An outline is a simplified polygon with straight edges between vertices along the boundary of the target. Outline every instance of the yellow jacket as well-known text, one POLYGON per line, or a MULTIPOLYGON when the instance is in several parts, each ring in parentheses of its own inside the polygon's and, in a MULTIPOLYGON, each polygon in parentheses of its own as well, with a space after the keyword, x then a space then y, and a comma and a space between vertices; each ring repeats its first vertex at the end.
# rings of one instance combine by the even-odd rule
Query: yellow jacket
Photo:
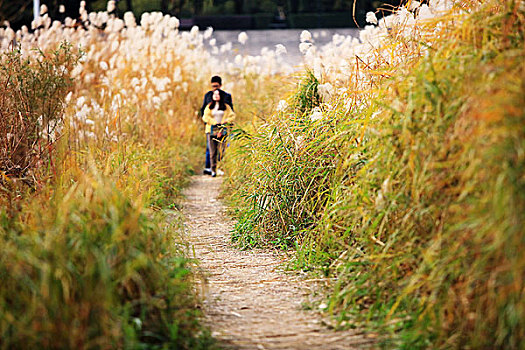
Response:
MULTIPOLYGON (((212 110, 210 109, 210 105, 209 105, 205 108, 204 113, 202 120, 206 123, 206 127, 205 132, 210 134, 211 130, 211 126, 217 124, 212 114, 212 110)), ((224 116, 223 116, 221 124, 232 123, 235 119, 235 114, 232 110, 230 106, 226 105, 226 109, 224 112, 224 116)))

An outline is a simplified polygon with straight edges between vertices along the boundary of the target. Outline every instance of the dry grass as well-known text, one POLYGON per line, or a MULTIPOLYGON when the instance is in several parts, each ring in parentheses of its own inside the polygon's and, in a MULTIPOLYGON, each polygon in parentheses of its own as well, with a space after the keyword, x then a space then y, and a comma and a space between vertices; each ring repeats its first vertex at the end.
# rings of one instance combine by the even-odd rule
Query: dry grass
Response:
MULTIPOLYGON (((3 282, 0 291, 0 348, 105 348, 166 348, 195 349, 211 347, 210 336, 198 323, 198 297, 193 287, 194 274, 190 267, 186 246, 178 236, 180 219, 169 222, 159 209, 177 206, 176 201, 192 169, 191 155, 201 148, 199 123, 183 123, 200 99, 200 87, 193 84, 193 95, 184 95, 167 102, 163 108, 133 118, 140 106, 124 103, 112 109, 111 99, 100 95, 99 84, 86 84, 82 79, 73 88, 73 96, 84 96, 101 106, 91 124, 79 124, 69 104, 63 118, 62 105, 66 94, 72 88, 63 72, 70 72, 76 56, 64 50, 61 54, 44 56, 40 61, 17 59, 5 59, 1 71, 17 78, 11 87, 16 97, 3 94, 5 103, 12 103, 2 112, 10 121, 27 114, 19 123, 20 137, 27 136, 27 145, 14 150, 5 158, 13 161, 13 153, 25 151, 19 167, 25 172, 15 172, 4 169, 2 182, 4 190, 0 199, 0 275, 3 282), (26 173, 39 174, 38 186, 20 185, 20 180, 26 173), (42 92, 36 82, 46 79, 56 89, 42 92), (44 142, 46 154, 35 152, 44 142), (43 112, 45 124, 35 120, 43 112), (19 70, 10 69, 16 64, 21 65, 19 70), (68 63, 67 71, 60 68, 68 63), (52 123, 54 130, 47 128, 52 123)), ((89 73, 101 68, 87 65, 83 71, 89 73)))
POLYGON ((0 183, 9 186, 9 182, 4 177, 10 177, 23 181, 33 187, 37 186, 40 174, 36 174, 38 168, 49 166, 54 167, 54 148, 59 135, 63 120, 63 97, 73 84, 68 72, 75 66, 80 57, 80 53, 73 53, 71 46, 63 43, 57 50, 44 53, 40 51, 37 59, 29 60, 24 58, 19 50, 15 50, 1 54, 0 89, 0 170, 4 176, 0 183))
POLYGON ((380 62, 362 71, 377 78, 366 92, 349 89, 348 95, 330 100, 330 109, 317 94, 317 79, 309 74, 299 86, 286 111, 276 115, 237 143, 231 181, 232 202, 238 208, 239 222, 234 238, 246 246, 270 244, 297 249, 296 266, 337 277, 329 296, 329 309, 343 325, 362 325, 383 332, 385 348, 493 348, 518 349, 523 347, 525 310, 522 304, 524 260, 519 253, 523 248, 524 170, 523 98, 524 58, 524 13, 516 1, 490 2, 468 14, 447 16, 427 24, 436 30, 426 55, 417 42, 392 41, 392 46, 402 45, 410 54, 400 67, 381 66, 380 62), (322 119, 311 118, 312 109, 317 106, 322 110, 322 119))

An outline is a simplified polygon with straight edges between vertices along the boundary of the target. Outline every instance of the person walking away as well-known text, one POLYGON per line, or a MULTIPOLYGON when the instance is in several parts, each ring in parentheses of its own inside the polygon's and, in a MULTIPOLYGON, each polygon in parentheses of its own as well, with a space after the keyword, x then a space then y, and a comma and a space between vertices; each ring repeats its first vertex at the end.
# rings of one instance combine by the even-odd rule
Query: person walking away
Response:
MULTIPOLYGON (((224 101, 231 109, 232 111, 234 110, 233 105, 232 98, 231 94, 221 90, 222 84, 222 78, 219 76, 213 76, 211 79, 211 90, 207 92, 204 96, 203 103, 201 109, 201 116, 203 116, 206 108, 212 101, 213 92, 217 90, 225 94, 224 101)), ((211 169, 210 152, 209 145, 207 142, 206 148, 205 163, 205 167, 203 173, 211 176, 211 169)))
POLYGON ((235 119, 235 114, 230 106, 225 101, 226 93, 219 90, 214 90, 212 96, 212 102, 205 108, 202 119, 206 124, 207 143, 209 148, 210 156, 210 166, 211 176, 215 177, 217 173, 217 164, 224 156, 225 148, 227 140, 228 127, 235 119))

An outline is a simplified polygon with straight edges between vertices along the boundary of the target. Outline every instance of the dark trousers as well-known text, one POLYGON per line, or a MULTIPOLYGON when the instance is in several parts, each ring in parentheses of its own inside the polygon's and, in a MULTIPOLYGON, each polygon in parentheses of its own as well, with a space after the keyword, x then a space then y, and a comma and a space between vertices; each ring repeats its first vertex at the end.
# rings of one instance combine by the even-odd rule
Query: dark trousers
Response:
POLYGON ((206 146, 205 163, 205 168, 207 169, 211 168, 210 154, 209 143, 209 134, 210 133, 206 134, 206 146))
POLYGON ((213 138, 210 134, 207 134, 208 146, 209 151, 210 155, 210 160, 211 170, 216 173, 217 167, 217 163, 224 157, 224 153, 226 144, 226 140, 225 136, 220 139, 213 138))

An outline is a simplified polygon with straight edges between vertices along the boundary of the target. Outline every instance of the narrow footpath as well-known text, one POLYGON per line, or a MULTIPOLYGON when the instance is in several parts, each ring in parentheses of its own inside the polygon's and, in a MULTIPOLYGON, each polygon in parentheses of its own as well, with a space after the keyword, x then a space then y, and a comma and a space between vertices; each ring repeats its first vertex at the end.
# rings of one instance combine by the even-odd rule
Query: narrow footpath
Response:
POLYGON ((319 313, 305 310, 303 306, 316 284, 294 274, 283 271, 282 264, 284 258, 273 252, 260 250, 242 251, 237 249, 231 244, 230 237, 234 225, 232 220, 224 214, 225 208, 218 198, 221 179, 195 175, 190 186, 185 192, 186 200, 184 207, 188 240, 193 244, 196 258, 200 261, 199 266, 203 269, 206 281, 204 306, 205 322, 212 330, 212 334, 223 349, 319 349, 328 350, 351 349, 361 349, 372 343, 363 334, 355 331, 335 332, 326 328, 321 322, 319 313))

